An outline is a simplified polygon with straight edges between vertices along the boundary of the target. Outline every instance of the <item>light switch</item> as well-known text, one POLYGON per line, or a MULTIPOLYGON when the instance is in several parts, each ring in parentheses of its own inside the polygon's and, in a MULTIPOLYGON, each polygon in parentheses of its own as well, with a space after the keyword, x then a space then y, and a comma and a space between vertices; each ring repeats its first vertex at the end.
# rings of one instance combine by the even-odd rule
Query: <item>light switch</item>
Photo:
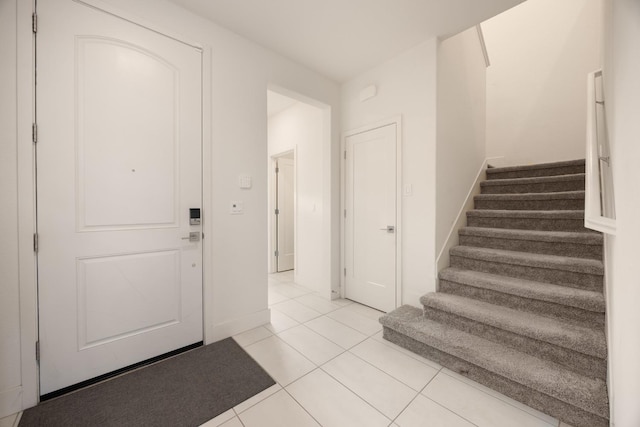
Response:
POLYGON ((410 184, 408 184, 404 186, 403 196, 412 196, 412 185, 410 184))
POLYGON ((242 189, 250 189, 252 186, 252 177, 249 175, 240 175, 239 178, 239 187, 242 189))
POLYGON ((243 202, 241 201, 231 201, 230 204, 230 214, 235 215, 242 214, 244 213, 243 208, 243 202))

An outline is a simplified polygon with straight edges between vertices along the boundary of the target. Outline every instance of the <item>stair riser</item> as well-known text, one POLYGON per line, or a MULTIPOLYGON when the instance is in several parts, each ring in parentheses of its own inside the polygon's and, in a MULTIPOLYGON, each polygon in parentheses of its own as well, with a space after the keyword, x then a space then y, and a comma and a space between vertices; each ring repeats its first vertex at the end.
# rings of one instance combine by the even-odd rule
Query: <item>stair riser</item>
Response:
POLYGON ((540 200, 487 200, 480 198, 475 198, 475 209, 489 210, 584 210, 584 199, 562 199, 540 200))
POLYGON ((577 373, 606 380, 606 361, 598 358, 556 345, 517 334, 459 316, 455 314, 425 306, 424 311, 425 318, 454 327, 458 329, 504 345, 509 346, 527 354, 557 363, 577 373))
POLYGON ((481 194, 512 194, 535 193, 564 192, 563 191, 585 191, 585 185, 584 180, 568 180, 566 181, 560 181, 536 183, 499 185, 481 185, 481 194))
MULTIPOLYGON (((445 367, 525 404, 575 426, 608 427, 610 423, 606 419, 565 402, 559 400, 544 393, 537 391, 497 374, 493 373, 468 362, 397 332, 384 326, 383 331, 383 337, 387 340, 426 358, 436 362, 445 367)), ((594 412, 607 415, 608 409, 606 405, 598 408, 594 408, 594 412)))
POLYGON ((593 232, 584 227, 584 220, 580 219, 561 219, 531 218, 503 217, 482 217, 467 215, 467 226, 472 227, 498 228, 507 229, 533 230, 544 231, 552 231, 593 232))
POLYGON ((551 302, 538 300, 505 293, 489 289, 485 289, 463 284, 440 279, 439 284, 439 292, 451 294, 483 301, 490 303, 557 319, 562 321, 580 326, 595 328, 603 328, 605 321, 604 313, 594 312, 551 302))
POLYGON ((528 240, 506 239, 502 238, 486 237, 467 235, 459 235, 459 245, 487 248, 500 249, 521 252, 574 257, 588 259, 602 260, 602 245, 590 245, 560 242, 552 242, 528 240))
POLYGON ((510 264, 494 261, 487 261, 451 255, 450 260, 452 267, 470 270, 480 271, 488 273, 537 281, 593 291, 602 292, 603 282, 603 276, 594 274, 581 273, 570 271, 510 264))
POLYGON ((576 174, 581 173, 585 173, 585 165, 577 165, 573 166, 569 166, 553 168, 508 171, 504 172, 487 172, 487 180, 500 179, 505 179, 522 178, 533 177, 552 176, 576 174))

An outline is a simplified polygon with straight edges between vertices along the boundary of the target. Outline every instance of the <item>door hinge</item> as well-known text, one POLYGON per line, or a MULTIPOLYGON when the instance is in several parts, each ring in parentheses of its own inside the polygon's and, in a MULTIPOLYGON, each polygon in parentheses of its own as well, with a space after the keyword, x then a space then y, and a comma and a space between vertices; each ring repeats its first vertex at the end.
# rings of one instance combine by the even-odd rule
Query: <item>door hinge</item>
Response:
POLYGON ((344 217, 346 220, 347 216, 347 211, 345 208, 344 213, 344 217))
POLYGON ((343 271, 344 276, 348 275, 347 274, 347 271, 346 266, 343 271))
POLYGON ((38 253, 39 246, 38 243, 39 243, 38 240, 39 240, 38 235, 37 233, 34 233, 33 238, 33 244, 34 252, 37 253, 38 253))
POLYGON ((34 123, 32 125, 32 139, 33 143, 37 143, 37 125, 38 124, 34 123))
POLYGON ((347 157, 347 152, 345 149, 344 154, 344 158, 346 161, 347 157))
POLYGON ((276 208, 275 211, 275 215, 279 215, 280 212, 278 208, 276 208))
POLYGON ((279 167, 276 167, 275 169, 275 173, 278 174, 279 172, 279 167))
POLYGON ((40 347, 39 340, 35 342, 35 357, 37 362, 41 361, 40 360, 40 347))
POLYGON ((279 252, 277 249, 274 253, 274 256, 278 257, 279 256, 279 252))
POLYGON ((32 15, 32 31, 34 34, 37 33, 37 14, 34 12, 32 15))

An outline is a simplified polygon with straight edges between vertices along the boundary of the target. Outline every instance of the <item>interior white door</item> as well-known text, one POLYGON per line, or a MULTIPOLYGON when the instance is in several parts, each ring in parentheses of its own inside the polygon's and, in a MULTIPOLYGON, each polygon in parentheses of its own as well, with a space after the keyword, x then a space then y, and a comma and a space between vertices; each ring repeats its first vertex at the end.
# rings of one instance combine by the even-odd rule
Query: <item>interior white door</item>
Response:
POLYGON ((345 289, 347 298, 386 312, 393 310, 396 306, 396 247, 397 243, 396 216, 397 189, 396 160, 396 123, 346 137, 346 179, 345 258, 346 274, 345 289))
POLYGON ((37 113, 39 136, 37 146, 38 264, 40 364, 40 390, 43 395, 176 349, 202 341, 202 253, 200 225, 190 225, 190 208, 201 208, 201 53, 198 49, 86 5, 69 0, 38 1, 39 27, 37 37, 37 113), (197 241, 185 240, 192 231, 197 241))
POLYGON ((294 235, 294 179, 295 175, 294 160, 289 158, 279 158, 277 162, 277 223, 277 271, 281 272, 294 269, 295 238, 294 235))

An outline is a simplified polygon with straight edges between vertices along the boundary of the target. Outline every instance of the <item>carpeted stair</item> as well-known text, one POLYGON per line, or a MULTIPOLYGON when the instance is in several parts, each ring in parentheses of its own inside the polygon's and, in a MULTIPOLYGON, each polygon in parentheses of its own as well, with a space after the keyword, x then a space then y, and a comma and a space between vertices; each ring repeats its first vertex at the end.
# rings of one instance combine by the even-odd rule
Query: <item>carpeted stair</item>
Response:
POLYGON ((607 349, 604 331, 605 307, 603 292, 603 235, 584 228, 584 160, 488 169, 487 180, 481 183, 481 194, 475 197, 475 209, 467 213, 467 226, 459 230, 460 245, 450 250, 451 267, 439 272, 439 291, 421 297, 422 309, 404 305, 381 318, 385 339, 438 362, 444 366, 576 427, 608 427, 609 410, 606 383, 607 349))

